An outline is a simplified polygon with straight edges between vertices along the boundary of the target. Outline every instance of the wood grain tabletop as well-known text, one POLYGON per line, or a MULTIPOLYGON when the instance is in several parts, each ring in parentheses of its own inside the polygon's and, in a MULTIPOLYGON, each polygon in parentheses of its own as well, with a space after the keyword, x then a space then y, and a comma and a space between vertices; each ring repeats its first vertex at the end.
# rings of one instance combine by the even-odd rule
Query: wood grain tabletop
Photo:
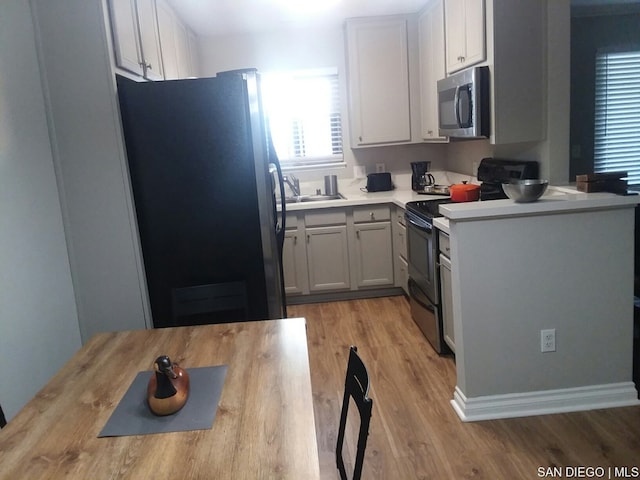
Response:
POLYGON ((95 335, 0 432, 0 479, 112 479, 116 478, 193 479, 298 479, 312 480, 320 477, 310 377, 305 319, 290 319, 107 333, 95 335), (207 430, 101 438, 97 437, 139 371, 152 371, 154 358, 164 353, 185 368, 219 365, 229 365, 213 427, 207 430))

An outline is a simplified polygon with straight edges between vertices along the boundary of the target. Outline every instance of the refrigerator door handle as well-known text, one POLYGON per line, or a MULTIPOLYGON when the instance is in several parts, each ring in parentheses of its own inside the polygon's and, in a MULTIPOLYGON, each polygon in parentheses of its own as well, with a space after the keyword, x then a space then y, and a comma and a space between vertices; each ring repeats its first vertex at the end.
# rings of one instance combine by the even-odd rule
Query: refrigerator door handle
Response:
POLYGON ((286 225, 286 212, 285 189, 282 170, 274 147, 269 134, 269 140, 268 144, 269 154, 269 161, 270 159, 269 168, 270 172, 273 172, 273 167, 277 176, 277 180, 280 196, 280 218, 279 225, 276 225, 276 233, 285 231, 286 225))

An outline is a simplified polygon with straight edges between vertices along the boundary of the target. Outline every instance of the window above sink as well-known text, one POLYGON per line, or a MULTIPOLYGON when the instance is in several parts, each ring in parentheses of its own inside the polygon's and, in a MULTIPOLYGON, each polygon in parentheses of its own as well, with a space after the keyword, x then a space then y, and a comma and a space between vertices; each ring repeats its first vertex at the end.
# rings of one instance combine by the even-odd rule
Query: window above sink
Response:
POLYGON ((262 88, 263 100, 268 119, 275 148, 283 169, 318 168, 332 166, 343 166, 342 137, 338 69, 326 69, 276 73, 263 73, 262 78, 262 88))

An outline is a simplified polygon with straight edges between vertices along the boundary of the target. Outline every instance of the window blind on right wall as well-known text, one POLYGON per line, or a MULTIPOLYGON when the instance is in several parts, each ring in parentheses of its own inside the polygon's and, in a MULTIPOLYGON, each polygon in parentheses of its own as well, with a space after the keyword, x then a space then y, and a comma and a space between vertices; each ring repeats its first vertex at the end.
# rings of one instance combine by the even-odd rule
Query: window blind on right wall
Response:
POLYGON ((594 171, 598 173, 624 171, 628 172, 628 183, 632 185, 640 185, 640 49, 625 51, 600 51, 596 54, 595 103, 594 160, 594 171))

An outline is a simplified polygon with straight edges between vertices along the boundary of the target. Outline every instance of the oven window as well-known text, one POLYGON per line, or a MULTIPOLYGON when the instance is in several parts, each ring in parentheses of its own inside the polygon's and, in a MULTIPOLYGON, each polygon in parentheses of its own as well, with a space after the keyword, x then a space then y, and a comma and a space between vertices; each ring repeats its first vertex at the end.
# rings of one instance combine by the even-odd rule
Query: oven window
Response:
POLYGON ((407 231, 408 245, 409 273, 411 278, 429 295, 434 296, 434 280, 433 233, 428 233, 414 227, 409 224, 407 231))

